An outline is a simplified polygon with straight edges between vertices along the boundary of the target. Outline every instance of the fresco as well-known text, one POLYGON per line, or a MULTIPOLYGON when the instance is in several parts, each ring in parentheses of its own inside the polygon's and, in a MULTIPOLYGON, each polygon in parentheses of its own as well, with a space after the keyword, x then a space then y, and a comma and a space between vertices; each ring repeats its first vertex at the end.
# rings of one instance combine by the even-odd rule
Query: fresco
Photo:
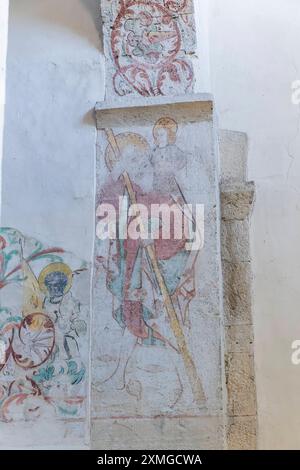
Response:
MULTIPOLYGON (((210 143, 211 121, 196 108, 176 106, 156 107, 130 111, 121 109, 101 113, 103 129, 99 131, 98 149, 96 206, 109 205, 115 207, 117 215, 116 239, 96 240, 95 252, 94 299, 93 386, 92 404, 95 416, 108 417, 169 416, 206 414, 212 411, 218 413, 221 407, 219 296, 219 270, 217 262, 216 168, 210 143), (195 214, 183 212, 185 204, 205 204, 205 230, 207 242, 198 249, 190 251, 187 244, 195 235, 195 229, 180 239, 173 236, 166 240, 161 235, 163 221, 150 219, 146 223, 158 226, 158 239, 148 241, 119 237, 133 221, 127 206, 137 203, 149 208, 154 204, 178 207, 193 227, 195 214)), ((98 209, 96 220, 96 228, 101 218, 98 209)))
POLYGON ((89 315, 88 280, 89 271, 87 264, 60 248, 46 246, 34 239, 26 237, 13 228, 0 228, 0 389, 0 421, 9 422, 23 420, 27 421, 47 417, 68 419, 74 417, 83 417, 85 413, 88 349, 88 319, 89 315))
POLYGON ((129 94, 135 94, 143 96, 167 95, 182 94, 193 90, 194 74, 191 59, 195 52, 195 32, 193 0, 173 0, 137 1, 127 0, 115 1, 103 0, 102 5, 102 13, 104 24, 105 45, 106 49, 109 96, 123 96, 129 94))

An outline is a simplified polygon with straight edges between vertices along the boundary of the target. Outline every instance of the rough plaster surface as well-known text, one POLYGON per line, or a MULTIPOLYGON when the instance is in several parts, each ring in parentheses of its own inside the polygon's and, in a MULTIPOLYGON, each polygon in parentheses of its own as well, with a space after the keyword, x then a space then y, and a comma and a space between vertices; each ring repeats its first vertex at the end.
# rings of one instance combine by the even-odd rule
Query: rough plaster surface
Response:
POLYGON ((229 184, 222 183, 221 187, 222 209, 222 219, 226 221, 237 220, 245 220, 250 214, 252 210, 252 205, 254 201, 254 186, 253 182, 239 183, 233 182, 229 184))
MULTIPOLYGON (((103 105, 97 107, 98 142, 97 177, 97 205, 101 203, 112 186, 115 192, 123 172, 127 170, 141 203, 154 195, 160 203, 179 189, 190 204, 205 204, 205 242, 193 264, 195 291, 189 304, 188 317, 181 318, 176 290, 172 297, 188 348, 192 353, 196 372, 202 383, 204 394, 200 404, 190 379, 190 372, 184 360, 184 354, 173 353, 168 344, 177 345, 177 335, 170 324, 164 302, 154 284, 154 294, 143 280, 143 298, 135 297, 138 302, 153 310, 152 295, 160 301, 155 320, 148 318, 148 325, 160 332, 169 343, 162 341, 149 343, 125 317, 126 299, 119 298, 116 288, 110 285, 112 279, 106 275, 112 268, 107 243, 96 240, 95 253, 94 296, 92 374, 93 447, 115 447, 117 441, 119 446, 158 448, 178 448, 179 442, 188 448, 223 448, 223 397, 222 391, 223 377, 221 350, 222 327, 220 261, 219 240, 217 155, 215 151, 216 138, 211 103, 199 101, 195 98, 190 101, 171 98, 153 99, 150 106, 144 107, 144 100, 133 101, 130 108, 125 107, 112 109, 103 105), (160 143, 156 128, 162 117, 174 132, 172 142, 160 143), (124 441, 121 427, 135 430, 124 441), (186 149, 190 158, 184 166, 182 149, 186 149), (164 157, 158 169, 156 156, 159 152, 164 157), (123 325, 117 319, 121 308, 123 313, 123 325), (142 442, 139 430, 143 426, 145 438, 142 442), (116 155, 112 152, 117 145, 120 153, 116 155), (143 155, 139 150, 139 145, 143 145, 143 155), (192 433, 195 426, 198 434, 192 433), (175 158, 180 154, 180 160, 175 158)), ((178 269, 179 279, 185 277, 184 268, 177 257, 179 252, 168 259, 176 261, 171 272, 165 267, 164 278, 169 284, 173 274, 178 269)), ((159 257, 159 244, 154 247, 159 257)), ((168 243, 164 249, 164 256, 169 249, 168 243)), ((119 260, 117 250, 114 260, 119 260)))
POLYGON ((222 263, 223 268, 224 288, 224 304, 225 320, 226 324, 235 324, 252 323, 251 300, 251 290, 252 276, 250 263, 232 263, 224 260, 222 263))
POLYGON ((257 445, 257 421, 256 417, 237 417, 229 418, 228 423, 228 434, 227 432, 228 439, 227 444, 229 449, 234 450, 252 450, 256 449, 257 445))
POLYGON ((92 422, 92 442, 95 449, 121 449, 138 450, 149 449, 168 450, 221 449, 224 445, 224 430, 223 419, 219 417, 181 417, 179 418, 157 417, 150 419, 141 418, 139 419, 117 419, 113 420, 105 419, 94 419, 92 422))
POLYGON ((228 353, 241 352, 243 353, 248 352, 253 354, 254 341, 253 326, 250 324, 234 324, 225 327, 226 333, 226 348, 228 353))
POLYGON ((250 262, 250 254, 249 231, 249 220, 233 220, 231 221, 226 221, 222 226, 221 232, 223 260, 230 262, 250 262))
POLYGON ((254 375, 254 366, 253 355, 242 353, 230 353, 227 357, 227 376, 226 374, 228 393, 228 416, 256 416, 256 401, 254 375))

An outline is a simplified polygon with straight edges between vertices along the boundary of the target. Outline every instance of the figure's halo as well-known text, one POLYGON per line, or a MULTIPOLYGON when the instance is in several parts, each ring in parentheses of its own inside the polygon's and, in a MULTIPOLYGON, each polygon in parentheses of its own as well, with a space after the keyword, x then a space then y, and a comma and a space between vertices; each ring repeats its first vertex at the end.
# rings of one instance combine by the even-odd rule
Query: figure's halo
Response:
POLYGON ((106 149, 105 154, 105 159, 106 165, 109 171, 112 171, 114 167, 121 159, 125 150, 130 148, 133 154, 139 152, 142 154, 150 154, 150 147, 146 139, 142 136, 136 133, 128 132, 124 132, 126 133, 121 133, 115 136, 114 139, 113 145, 109 144, 106 149), (116 150, 114 147, 117 147, 117 152, 116 150))
POLYGON ((66 294, 71 289, 72 285, 73 277, 73 273, 69 266, 67 264, 63 263, 52 263, 48 265, 41 271, 41 272, 38 279, 39 286, 42 292, 46 293, 47 295, 48 291, 47 287, 45 283, 46 278, 49 274, 57 272, 62 273, 66 275, 68 281, 66 286, 64 290, 64 294, 66 294))

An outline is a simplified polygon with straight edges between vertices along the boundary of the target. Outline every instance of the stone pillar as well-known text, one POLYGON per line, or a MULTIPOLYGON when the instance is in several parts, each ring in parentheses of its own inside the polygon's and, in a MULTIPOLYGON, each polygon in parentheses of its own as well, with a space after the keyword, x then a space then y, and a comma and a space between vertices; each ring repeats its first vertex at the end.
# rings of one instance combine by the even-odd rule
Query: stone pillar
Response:
POLYGON ((9 0, 2 0, 0 4, 0 217, 1 215, 1 202, 2 186, 1 182, 2 178, 1 164, 2 160, 3 144, 3 136, 4 118, 5 96, 5 87, 6 65, 7 42, 8 22, 8 14, 9 0))
POLYGON ((252 450, 256 448, 257 419, 256 414, 256 394, 254 364, 254 344, 252 310, 252 276, 249 234, 250 230, 250 219, 254 201, 255 191, 254 182, 247 182, 247 159, 248 147, 247 136, 243 133, 228 131, 219 131, 222 176, 221 197, 222 231, 221 231, 224 292, 225 348, 225 368, 227 391, 227 444, 229 449, 244 450, 252 450))

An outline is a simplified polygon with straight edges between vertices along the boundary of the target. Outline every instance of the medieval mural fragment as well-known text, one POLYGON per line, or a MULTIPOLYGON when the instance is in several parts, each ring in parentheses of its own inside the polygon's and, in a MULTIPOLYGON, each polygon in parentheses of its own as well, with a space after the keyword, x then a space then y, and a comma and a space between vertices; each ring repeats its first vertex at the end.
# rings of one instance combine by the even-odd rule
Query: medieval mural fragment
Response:
POLYGON ((195 55, 196 39, 193 0, 144 0, 140 1, 124 0, 117 1, 105 0, 102 3, 102 13, 104 25, 105 54, 107 61, 107 94, 109 98, 131 94, 146 96, 182 94, 186 92, 193 92, 194 74, 191 58, 195 55))
MULTIPOLYGON (((210 103, 184 104, 101 111, 99 127, 97 173, 97 235, 104 213, 98 208, 113 206, 116 212, 116 236, 105 240, 96 238, 95 252, 93 341, 92 370, 92 403, 94 416, 104 418, 171 416, 189 415, 193 416, 218 414, 222 410, 220 352, 221 331, 220 322, 220 275, 218 261, 216 159, 213 149, 213 130, 210 103), (198 229, 193 230, 180 239, 172 236, 168 239, 162 238, 163 221, 160 216, 155 220, 151 211, 152 205, 176 206, 194 228, 194 213, 183 210, 187 203, 194 205, 205 204, 205 244, 194 250, 187 249, 187 242, 192 242, 198 229), (158 236, 146 242, 140 238, 122 237, 121 234, 128 233, 133 220, 129 207, 137 203, 148 209, 149 216, 143 224, 157 228, 158 236)), ((175 220, 171 224, 171 234, 174 229, 175 220)))
POLYGON ((86 385, 88 358, 89 272, 87 264, 61 248, 45 246, 37 240, 26 237, 13 228, 0 228, 0 389, 0 421, 9 422, 23 420, 35 420, 41 418, 61 418, 65 419, 85 416, 86 385))

